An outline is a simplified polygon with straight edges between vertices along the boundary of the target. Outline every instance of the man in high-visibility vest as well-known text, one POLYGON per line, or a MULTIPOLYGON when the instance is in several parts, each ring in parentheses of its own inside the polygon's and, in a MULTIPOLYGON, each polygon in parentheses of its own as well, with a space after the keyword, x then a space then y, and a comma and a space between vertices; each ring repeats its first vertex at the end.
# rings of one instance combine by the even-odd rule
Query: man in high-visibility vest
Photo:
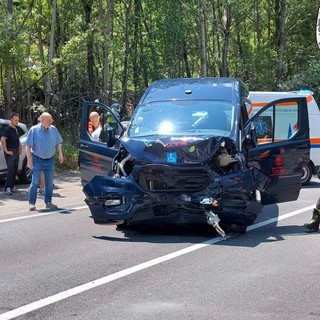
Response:
POLYGON ((317 202, 316 207, 314 208, 312 217, 310 221, 310 222, 304 224, 304 227, 311 231, 318 231, 320 222, 320 196, 317 202))
MULTIPOLYGON (((120 104, 119 103, 115 103, 110 106, 112 107, 110 107, 115 116, 119 119, 120 119, 121 115, 122 108, 120 104)), ((107 118, 107 122, 109 127, 111 127, 118 128, 118 124, 116 120, 111 113, 108 113, 107 118)))

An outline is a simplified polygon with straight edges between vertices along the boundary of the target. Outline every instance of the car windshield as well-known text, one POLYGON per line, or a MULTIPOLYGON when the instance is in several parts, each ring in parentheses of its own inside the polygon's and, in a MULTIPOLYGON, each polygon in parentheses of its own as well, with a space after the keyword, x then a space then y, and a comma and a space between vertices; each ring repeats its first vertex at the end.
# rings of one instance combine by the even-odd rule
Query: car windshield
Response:
POLYGON ((234 106, 228 102, 220 101, 190 101, 178 101, 168 101, 154 102, 139 106, 134 115, 131 121, 130 127, 128 129, 128 135, 131 137, 137 137, 151 135, 168 135, 172 136, 191 135, 205 135, 230 136, 232 129, 232 123, 234 123, 234 106))

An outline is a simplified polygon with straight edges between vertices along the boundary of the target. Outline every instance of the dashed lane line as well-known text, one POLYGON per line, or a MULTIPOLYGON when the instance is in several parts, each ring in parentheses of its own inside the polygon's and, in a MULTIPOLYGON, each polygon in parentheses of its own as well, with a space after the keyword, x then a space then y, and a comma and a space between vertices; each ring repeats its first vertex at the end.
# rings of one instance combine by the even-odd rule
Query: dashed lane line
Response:
MULTIPOLYGON (((114 273, 109 275, 89 282, 67 290, 53 295, 25 305, 4 313, 0 315, 0 320, 9 320, 36 310, 41 308, 63 300, 81 293, 108 283, 151 267, 176 258, 222 241, 222 238, 218 237, 203 242, 165 255, 134 266, 114 273)), ((315 207, 313 205, 279 216, 279 217, 270 219, 253 225, 248 227, 247 230, 251 231, 272 223, 303 213, 315 207)))

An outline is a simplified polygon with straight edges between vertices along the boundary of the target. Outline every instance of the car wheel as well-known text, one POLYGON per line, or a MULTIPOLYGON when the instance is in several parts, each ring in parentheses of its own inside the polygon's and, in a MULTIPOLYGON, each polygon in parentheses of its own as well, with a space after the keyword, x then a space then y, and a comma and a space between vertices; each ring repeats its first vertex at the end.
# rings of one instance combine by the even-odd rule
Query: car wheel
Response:
POLYGON ((20 183, 25 184, 29 184, 31 182, 32 178, 32 171, 27 166, 27 159, 25 159, 22 166, 21 174, 19 175, 19 179, 20 183))
POLYGON ((310 164, 309 163, 307 164, 302 167, 302 171, 301 180, 302 185, 307 185, 310 181, 312 177, 312 168, 310 164))

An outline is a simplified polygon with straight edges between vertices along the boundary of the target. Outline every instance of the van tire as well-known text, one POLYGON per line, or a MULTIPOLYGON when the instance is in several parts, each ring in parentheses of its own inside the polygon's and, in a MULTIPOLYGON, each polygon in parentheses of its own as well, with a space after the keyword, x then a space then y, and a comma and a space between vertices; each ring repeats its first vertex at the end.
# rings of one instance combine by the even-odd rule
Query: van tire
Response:
POLYGON ((302 167, 302 171, 301 182, 303 186, 308 185, 312 177, 312 168, 310 164, 310 162, 302 167))

